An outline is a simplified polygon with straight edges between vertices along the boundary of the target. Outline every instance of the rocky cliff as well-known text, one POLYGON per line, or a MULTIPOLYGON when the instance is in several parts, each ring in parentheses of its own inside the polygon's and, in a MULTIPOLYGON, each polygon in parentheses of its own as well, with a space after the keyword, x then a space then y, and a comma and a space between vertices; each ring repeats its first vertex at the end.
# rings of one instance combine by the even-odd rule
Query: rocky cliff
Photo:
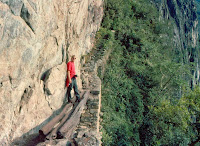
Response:
POLYGON ((0 145, 7 145, 18 137, 29 135, 35 133, 47 122, 49 118, 55 114, 65 101, 65 95, 66 63, 73 54, 75 54, 77 58, 76 63, 76 68, 78 76, 78 83, 80 90, 82 86, 81 73, 82 66, 85 62, 84 56, 90 52, 93 46, 95 35, 96 32, 99 28, 103 13, 102 0, 45 0, 40 1, 32 0, 0 0, 0 84, 0 132, 1 130, 0 141, 0 145))
MULTIPOLYGON (((200 0, 195 0, 195 1, 197 12, 198 24, 198 28, 200 27, 200 22, 199 24, 200 18, 200 0)), ((198 33, 199 34, 200 29, 198 29, 198 33)))
POLYGON ((175 47, 174 51, 175 57, 176 60, 181 63, 186 64, 194 63, 194 67, 191 71, 191 72, 193 76, 192 78, 186 76, 186 80, 191 81, 190 86, 192 87, 198 83, 199 81, 199 61, 198 56, 199 58, 199 52, 197 47, 198 43, 198 23, 197 12, 195 2, 195 0, 168 0, 162 1, 158 0, 154 0, 154 3, 155 1, 160 12, 160 20, 165 20, 163 21, 169 20, 173 27, 174 33, 173 41, 175 47))

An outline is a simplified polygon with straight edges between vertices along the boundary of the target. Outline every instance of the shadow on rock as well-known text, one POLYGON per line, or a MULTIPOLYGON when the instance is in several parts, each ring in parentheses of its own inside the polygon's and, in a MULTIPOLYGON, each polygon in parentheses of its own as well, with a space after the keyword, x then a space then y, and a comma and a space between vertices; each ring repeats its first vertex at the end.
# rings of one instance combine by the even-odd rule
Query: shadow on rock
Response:
POLYGON ((55 111, 54 112, 52 115, 39 125, 32 129, 26 133, 22 135, 23 136, 17 138, 12 141, 11 146, 35 146, 40 143, 44 142, 46 140, 46 136, 44 135, 39 134, 39 130, 52 119, 59 114, 67 103, 63 103, 62 107, 59 109, 55 111))
MULTIPOLYGON (((39 130, 50 121, 56 116, 60 114, 66 105, 66 104, 70 103, 68 101, 67 95, 65 95, 65 98, 63 104, 60 109, 56 110, 52 115, 39 125, 32 129, 28 132, 22 135, 21 137, 14 139, 11 145, 14 146, 14 145, 17 146, 35 146, 41 144, 39 143, 43 144, 47 139, 48 142, 48 140, 44 134, 39 134, 39 130)), ((58 140, 64 138, 62 137, 61 136, 60 138, 59 133, 57 133, 57 137, 55 142, 61 142, 58 140)), ((69 101, 74 104, 75 104, 76 98, 74 98, 69 101)), ((80 92, 81 98, 84 92, 80 92)), ((67 145, 66 140, 64 140, 65 145, 67 145)), ((70 144, 74 143, 75 142, 70 142, 70 144)))
POLYGON ((10 145, 25 146, 35 146, 40 143, 45 141, 45 136, 42 136, 38 134, 33 134, 31 135, 23 136, 19 138, 16 138, 12 144, 10 145))

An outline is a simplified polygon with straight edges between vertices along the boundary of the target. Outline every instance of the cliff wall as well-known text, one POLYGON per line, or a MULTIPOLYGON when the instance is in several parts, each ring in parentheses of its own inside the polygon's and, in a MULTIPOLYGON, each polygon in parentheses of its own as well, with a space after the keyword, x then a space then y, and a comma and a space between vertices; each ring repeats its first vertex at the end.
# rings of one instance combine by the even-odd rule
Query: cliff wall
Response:
POLYGON ((186 64, 194 63, 193 69, 191 69, 191 73, 193 77, 186 77, 186 79, 189 83, 191 88, 199 82, 199 51, 197 45, 198 47, 198 23, 197 12, 195 2, 195 0, 168 0, 162 1, 158 0, 154 0, 156 3, 161 15, 160 16, 160 20, 164 20, 162 21, 168 20, 172 24, 174 32, 173 43, 174 41, 174 51, 175 59, 176 61, 181 63, 186 64))
POLYGON ((19 136, 31 134, 36 132, 47 122, 49 117, 54 115, 64 102, 66 89, 65 87, 66 71, 66 63, 73 54, 75 54, 77 59, 75 63, 78 76, 78 83, 80 90, 82 86, 82 82, 80 77, 81 73, 81 68, 84 63, 84 58, 83 56, 90 52, 93 45, 96 31, 99 29, 101 20, 103 15, 102 0, 44 0, 40 1, 32 0, 0 0, 0 84, 0 129, 1 133, 0 138, 0 143, 5 146, 19 136))

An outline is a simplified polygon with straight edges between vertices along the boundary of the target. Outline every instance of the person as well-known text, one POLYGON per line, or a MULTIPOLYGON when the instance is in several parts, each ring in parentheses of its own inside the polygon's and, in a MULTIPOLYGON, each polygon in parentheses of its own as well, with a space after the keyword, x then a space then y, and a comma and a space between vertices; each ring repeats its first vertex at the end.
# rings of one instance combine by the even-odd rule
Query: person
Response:
POLYGON ((67 93, 68 99, 70 102, 73 97, 71 95, 71 90, 74 89, 74 92, 76 96, 76 101, 80 101, 80 97, 77 85, 76 78, 77 76, 75 71, 75 67, 74 63, 76 58, 74 54, 71 58, 71 62, 70 60, 67 64, 67 80, 66 84, 67 88, 67 93))

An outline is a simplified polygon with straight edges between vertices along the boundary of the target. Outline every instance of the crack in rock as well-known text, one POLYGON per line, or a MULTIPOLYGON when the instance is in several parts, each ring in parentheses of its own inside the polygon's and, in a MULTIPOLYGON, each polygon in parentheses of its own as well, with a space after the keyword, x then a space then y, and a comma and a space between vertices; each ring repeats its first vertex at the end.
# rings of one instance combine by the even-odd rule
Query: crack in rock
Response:
POLYGON ((31 29, 34 34, 35 34, 35 32, 30 22, 31 15, 30 14, 28 10, 25 6, 24 3, 21 10, 20 16, 26 23, 30 29, 31 29))
POLYGON ((21 100, 19 106, 19 113, 21 113, 21 111, 24 105, 28 104, 29 101, 33 93, 33 90, 31 86, 29 86, 29 87, 25 89, 23 95, 22 94, 21 100))

